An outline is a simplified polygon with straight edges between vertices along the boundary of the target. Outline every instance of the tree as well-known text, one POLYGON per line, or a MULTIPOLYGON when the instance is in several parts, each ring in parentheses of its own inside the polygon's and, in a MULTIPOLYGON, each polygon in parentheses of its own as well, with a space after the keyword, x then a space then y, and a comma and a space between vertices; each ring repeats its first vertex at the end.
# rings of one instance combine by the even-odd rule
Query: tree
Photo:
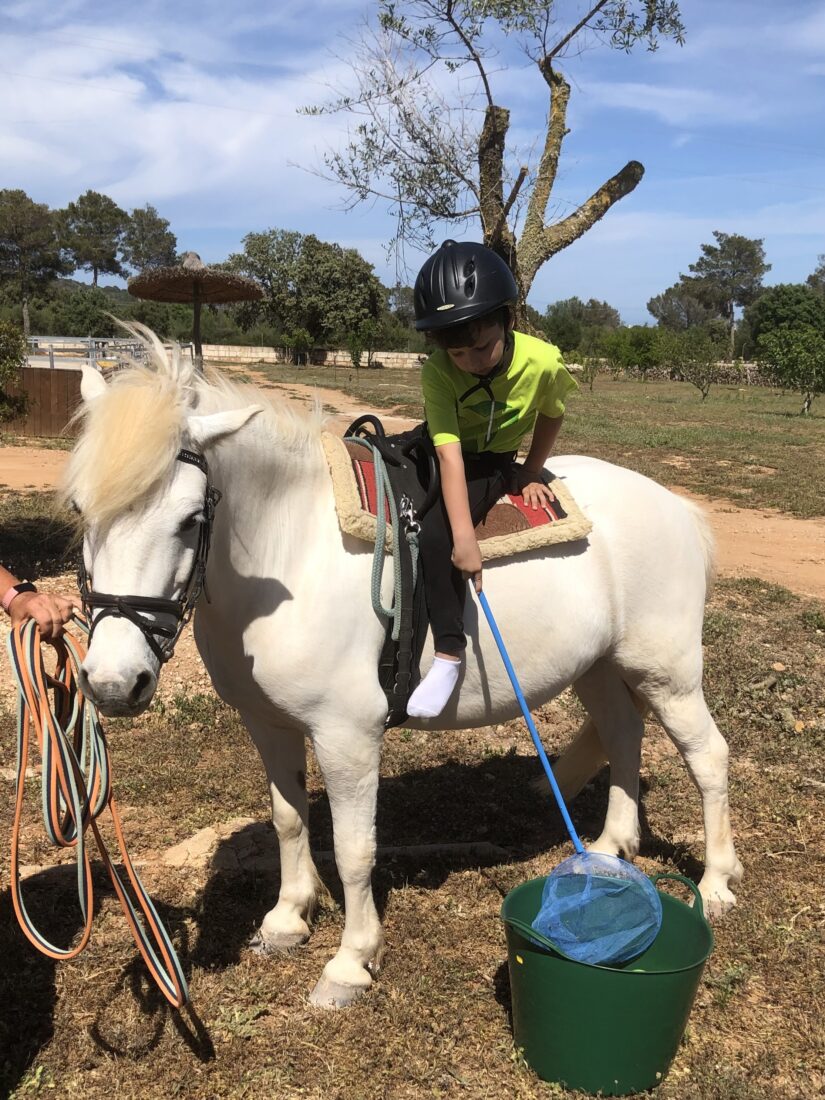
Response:
POLYGON ((463 227, 478 222, 484 242, 506 260, 516 276, 522 306, 538 271, 549 258, 578 239, 641 180, 645 168, 632 159, 569 214, 548 225, 548 207, 566 134, 570 85, 561 71, 564 59, 596 42, 628 52, 640 42, 655 50, 661 37, 684 41, 679 5, 671 0, 590 0, 584 17, 561 30, 553 0, 378 0, 377 29, 367 30, 354 48, 348 43, 347 64, 354 74, 354 88, 336 95, 328 104, 304 109, 310 115, 344 111, 357 119, 347 145, 325 156, 325 175, 348 190, 348 206, 377 199, 387 202, 396 219, 396 245, 408 243, 431 250, 439 222, 463 227), (541 152, 532 167, 507 145, 511 111, 499 102, 494 79, 507 69, 494 59, 507 40, 521 48, 544 83, 548 102, 546 130, 536 143, 541 152))
POLYGON ((12 419, 20 410, 21 398, 7 394, 8 384, 15 381, 21 368, 25 366, 27 361, 27 343, 26 338, 19 328, 12 323, 0 321, 0 420, 12 419))
POLYGON ((23 332, 27 339, 30 334, 29 301, 34 291, 45 286, 61 274, 66 274, 72 269, 62 254, 58 241, 56 217, 46 204, 35 203, 23 190, 0 190, 0 281, 5 282, 22 307, 23 332))
POLYGON ((812 274, 808 276, 806 283, 819 294, 825 296, 825 254, 818 255, 818 262, 817 266, 812 274))
POLYGON ((647 304, 647 309, 657 321, 660 326, 669 330, 678 331, 701 325, 719 316, 718 311, 702 303, 689 282, 681 281, 660 294, 650 299, 647 304))
POLYGON ((122 261, 135 272, 151 267, 172 266, 176 263, 177 253, 177 242, 175 234, 171 231, 169 221, 160 217, 156 209, 148 203, 145 207, 134 209, 127 221, 121 244, 122 261))
POLYGON ((379 318, 384 306, 384 291, 371 266, 356 251, 321 241, 315 236, 280 230, 270 230, 249 234, 244 238, 244 251, 229 258, 227 266, 259 281, 266 297, 259 303, 250 303, 240 308, 237 315, 242 327, 248 327, 263 316, 286 333, 305 331, 313 343, 326 343, 337 337, 345 340, 350 334, 358 332, 367 320, 379 318))
POLYGON ((765 262, 763 241, 714 230, 715 245, 701 244, 702 257, 688 267, 694 276, 681 276, 682 281, 693 295, 707 307, 714 310, 724 318, 728 326, 730 352, 733 353, 735 325, 735 306, 749 306, 762 291, 762 279, 772 266, 765 262))
POLYGON ((712 383, 716 380, 717 366, 724 353, 724 344, 713 338, 709 333, 698 327, 693 327, 679 331, 670 330, 659 333, 659 355, 661 364, 669 369, 672 375, 695 386, 700 392, 703 403, 707 397, 712 383))
POLYGON ((110 304, 99 287, 78 286, 61 295, 57 303, 55 319, 61 334, 82 337, 102 337, 111 335, 115 326, 110 315, 110 304))
POLYGON ((583 350, 589 353, 600 349, 605 332, 620 327, 621 321, 618 311, 607 303, 591 298, 586 304, 576 296, 547 305, 544 316, 539 318, 539 329, 564 352, 583 350))
POLYGON ((816 292, 809 284, 779 284, 765 290, 745 312, 745 319, 752 339, 757 342, 765 335, 779 328, 788 327, 795 328, 812 327, 825 334, 825 298, 816 292))
POLYGON ((549 341, 554 344, 564 353, 571 351, 579 346, 582 333, 581 311, 576 309, 576 304, 582 305, 578 298, 574 298, 553 303, 547 306, 541 323, 543 331, 549 341))
POLYGON ((653 327, 637 325, 621 327, 605 335, 603 343, 603 355, 612 371, 637 371, 645 380, 649 371, 660 365, 661 357, 661 344, 658 331, 653 327))
POLYGON ((809 326, 793 328, 785 326, 764 334, 759 342, 758 355, 760 364, 776 382, 788 388, 794 389, 803 394, 803 404, 799 414, 804 415, 808 413, 816 395, 825 392, 825 334, 809 326))
POLYGON ((123 275, 123 269, 117 257, 128 222, 128 215, 108 196, 89 190, 59 213, 61 242, 73 260, 75 266, 92 272, 92 286, 97 286, 99 273, 123 275))

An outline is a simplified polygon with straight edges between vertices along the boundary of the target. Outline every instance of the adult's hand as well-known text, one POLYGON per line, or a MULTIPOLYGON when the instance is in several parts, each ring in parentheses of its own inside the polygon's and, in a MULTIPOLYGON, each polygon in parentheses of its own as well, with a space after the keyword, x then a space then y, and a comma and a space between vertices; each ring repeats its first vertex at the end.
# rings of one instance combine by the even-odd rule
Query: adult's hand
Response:
POLYGON ((9 606, 9 613, 13 628, 29 619, 36 621, 44 640, 50 641, 60 637, 64 630, 65 624, 69 622, 75 610, 81 610, 82 605, 78 597, 73 596, 55 595, 39 592, 23 592, 14 597, 9 606))

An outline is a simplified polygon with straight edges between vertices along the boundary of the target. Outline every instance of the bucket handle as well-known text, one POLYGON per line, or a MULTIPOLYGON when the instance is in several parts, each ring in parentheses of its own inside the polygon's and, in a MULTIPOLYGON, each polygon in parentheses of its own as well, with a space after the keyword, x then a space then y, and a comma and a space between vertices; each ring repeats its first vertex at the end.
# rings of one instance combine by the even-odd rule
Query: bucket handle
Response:
POLYGON ((656 884, 663 879, 675 881, 687 886, 692 892, 694 896, 694 906, 697 910, 700 916, 704 918, 704 913, 703 900, 700 892, 696 884, 690 879, 678 873, 666 873, 655 873, 650 876, 652 882, 656 884))
POLYGON ((530 925, 515 917, 507 915, 503 917, 504 922, 510 925, 514 928, 525 938, 553 951, 554 953, 571 962, 578 962, 579 960, 574 959, 561 950, 558 946, 540 932, 536 930, 530 925))

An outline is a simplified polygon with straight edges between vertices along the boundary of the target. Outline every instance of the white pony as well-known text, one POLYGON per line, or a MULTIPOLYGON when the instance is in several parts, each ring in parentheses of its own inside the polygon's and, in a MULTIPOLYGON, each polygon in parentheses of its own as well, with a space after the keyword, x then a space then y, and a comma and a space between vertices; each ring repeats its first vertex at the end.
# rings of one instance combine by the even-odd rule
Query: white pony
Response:
MULTIPOLYGON (((306 941, 318 883, 307 830, 306 737, 310 739, 324 777, 332 812, 336 861, 345 894, 345 924, 339 949, 326 966, 310 998, 315 1004, 346 1006, 369 987, 382 958, 383 936, 372 893, 379 757, 387 705, 376 674, 384 627, 372 609, 370 587, 372 548, 340 533, 330 477, 322 449, 320 415, 270 401, 256 389, 198 376, 177 351, 168 354, 152 332, 141 330, 149 345, 151 366, 120 373, 109 385, 91 368, 83 371, 83 428, 69 464, 65 492, 85 524, 85 561, 91 586, 103 599, 82 672, 82 687, 104 714, 136 715, 150 704, 162 665, 157 632, 174 633, 174 600, 188 589, 203 529, 207 476, 196 455, 206 456, 209 481, 220 491, 206 578, 209 599, 198 600, 195 639, 218 694, 239 711, 265 763, 280 851, 280 894, 255 938, 260 949, 286 949, 306 941)), ((638 783, 644 712, 652 709, 682 754, 702 797, 707 866, 699 887, 709 911, 719 913, 736 901, 730 889, 743 873, 733 846, 727 795, 727 749, 703 698, 701 628, 713 551, 698 510, 643 476, 588 457, 557 457, 551 464, 593 523, 591 537, 485 567, 484 584, 531 709, 572 685, 590 715, 558 766, 559 780, 570 798, 609 758, 610 792, 605 827, 591 850, 634 857, 639 848, 638 783)), ((455 698, 440 718, 407 723, 418 728, 452 729, 494 724, 517 716, 517 704, 493 641, 468 590, 466 667, 455 698)))

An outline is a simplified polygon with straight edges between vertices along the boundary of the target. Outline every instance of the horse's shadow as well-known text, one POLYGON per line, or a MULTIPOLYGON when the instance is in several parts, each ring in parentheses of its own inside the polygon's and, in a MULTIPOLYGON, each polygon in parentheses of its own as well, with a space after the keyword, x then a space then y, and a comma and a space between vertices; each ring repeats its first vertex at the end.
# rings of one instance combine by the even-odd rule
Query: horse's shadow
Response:
MULTIPOLYGON (((517 865, 547 853, 546 873, 567 853, 568 837, 554 802, 535 793, 529 783, 538 775, 535 757, 509 754, 471 765, 454 762, 383 778, 379 786, 377 823, 378 853, 372 886, 379 914, 383 916, 391 892, 411 882, 417 887, 436 890, 456 871, 517 865)), ((213 856, 212 871, 199 904, 197 941, 193 951, 193 964, 218 969, 236 964, 267 911, 276 903, 279 886, 278 840, 269 821, 250 824, 223 840, 213 856)), ((310 833, 319 874, 334 902, 343 910, 344 895, 334 862, 331 815, 325 794, 319 793, 310 798, 310 833)), ((608 774, 606 768, 575 800, 573 815, 578 830, 584 838, 598 836, 606 809, 608 774)), ((676 865, 680 872, 695 879, 702 866, 687 853, 651 832, 642 801, 646 788, 643 783, 640 801, 643 855, 676 865)), ((521 879, 505 872, 488 877, 503 895, 521 879)))

